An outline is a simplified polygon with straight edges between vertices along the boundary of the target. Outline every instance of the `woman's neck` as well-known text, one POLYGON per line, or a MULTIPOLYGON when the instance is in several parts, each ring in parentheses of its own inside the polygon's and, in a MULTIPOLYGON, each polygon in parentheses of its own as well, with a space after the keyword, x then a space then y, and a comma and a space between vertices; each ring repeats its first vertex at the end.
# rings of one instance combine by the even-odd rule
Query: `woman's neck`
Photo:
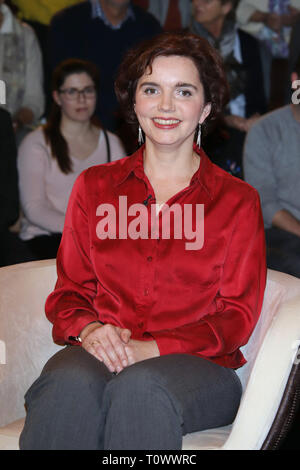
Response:
POLYGON ((188 142, 179 149, 171 149, 167 146, 162 146, 158 147, 151 142, 146 140, 146 144, 144 154, 144 169, 145 173, 149 179, 164 180, 186 180, 191 179, 193 175, 199 167, 200 161, 199 155, 198 157, 193 150, 192 143, 188 142))
POLYGON ((73 121, 69 119, 63 115, 61 120, 61 124, 60 126, 62 134, 67 138, 78 139, 82 137, 84 137, 88 134, 93 131, 93 126, 91 122, 90 121, 80 122, 73 121))

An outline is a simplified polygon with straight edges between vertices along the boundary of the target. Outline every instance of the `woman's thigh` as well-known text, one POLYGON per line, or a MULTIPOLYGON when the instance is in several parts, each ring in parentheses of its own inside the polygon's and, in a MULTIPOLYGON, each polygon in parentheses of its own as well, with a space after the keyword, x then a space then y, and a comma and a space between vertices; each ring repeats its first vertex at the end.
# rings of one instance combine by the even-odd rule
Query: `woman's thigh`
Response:
POLYGON ((102 399, 106 385, 113 376, 103 364, 82 348, 77 346, 69 346, 57 353, 47 362, 39 378, 34 382, 25 395, 25 403, 27 411, 25 426, 20 438, 20 446, 24 449, 99 449, 102 445, 104 418, 102 411, 102 399))
POLYGON ((236 415, 239 406, 242 390, 240 380, 233 370, 225 368, 203 358, 187 354, 172 354, 140 362, 125 369, 107 385, 105 394, 106 402, 110 401, 110 407, 113 399, 120 410, 128 410, 132 407, 134 415, 138 418, 142 410, 143 422, 150 422, 154 430, 157 424, 153 422, 166 408, 166 399, 170 405, 169 409, 174 411, 177 423, 181 426, 181 434, 222 426, 232 423, 236 415))

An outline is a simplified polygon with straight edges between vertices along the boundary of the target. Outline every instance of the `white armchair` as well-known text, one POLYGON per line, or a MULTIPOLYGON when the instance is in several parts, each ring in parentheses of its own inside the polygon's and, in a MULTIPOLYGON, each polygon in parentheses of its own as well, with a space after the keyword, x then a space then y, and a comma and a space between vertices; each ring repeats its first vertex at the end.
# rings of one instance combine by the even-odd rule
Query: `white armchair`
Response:
MULTIPOLYGON (((233 424, 226 427, 188 434, 183 439, 183 450, 252 450, 277 448, 285 435, 291 422, 299 399, 300 385, 299 351, 300 339, 300 279, 281 273, 269 270, 262 313, 260 319, 247 345, 242 348, 248 363, 238 371, 243 387, 243 395, 237 416, 233 424)), ((56 269, 55 260, 48 260, 15 265, 0 269, 0 450, 18 449, 19 436, 24 423, 24 394, 40 373, 45 363, 60 347, 54 344, 51 337, 51 326, 44 314, 44 305, 46 297, 53 289, 56 279, 56 269)))

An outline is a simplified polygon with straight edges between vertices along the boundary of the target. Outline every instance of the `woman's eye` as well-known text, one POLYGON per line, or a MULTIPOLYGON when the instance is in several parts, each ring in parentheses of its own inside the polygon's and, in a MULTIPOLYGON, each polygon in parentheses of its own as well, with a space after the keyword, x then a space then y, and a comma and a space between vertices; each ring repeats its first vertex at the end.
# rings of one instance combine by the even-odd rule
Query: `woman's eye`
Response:
POLYGON ((74 88, 71 88, 67 90, 68 95, 72 96, 76 94, 77 92, 78 91, 74 88))
POLYGON ((144 92, 145 94, 150 95, 154 94, 158 91, 154 88, 149 88, 149 87, 145 89, 144 92))
POLYGON ((178 94, 183 97, 188 97, 192 96, 192 93, 188 90, 180 90, 179 89, 178 94))

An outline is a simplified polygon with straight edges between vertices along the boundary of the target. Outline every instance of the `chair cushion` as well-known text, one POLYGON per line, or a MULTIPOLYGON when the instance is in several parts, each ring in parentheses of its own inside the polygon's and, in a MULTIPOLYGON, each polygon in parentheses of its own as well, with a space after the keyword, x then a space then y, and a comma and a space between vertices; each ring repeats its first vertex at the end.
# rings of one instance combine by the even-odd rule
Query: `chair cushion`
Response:
POLYGON ((183 441, 182 450, 221 450, 229 435, 231 431, 232 425, 227 426, 188 434, 183 437, 183 441))
POLYGON ((0 427, 0 450, 19 450, 19 437, 24 425, 25 418, 22 418, 4 427, 0 427))
MULTIPOLYGON (((221 449, 229 434, 232 426, 229 426, 188 434, 183 437, 183 443, 182 450, 206 450, 221 449)), ((24 425, 25 418, 16 421, 4 427, 0 427, 0 450, 19 450, 19 437, 24 425)))

